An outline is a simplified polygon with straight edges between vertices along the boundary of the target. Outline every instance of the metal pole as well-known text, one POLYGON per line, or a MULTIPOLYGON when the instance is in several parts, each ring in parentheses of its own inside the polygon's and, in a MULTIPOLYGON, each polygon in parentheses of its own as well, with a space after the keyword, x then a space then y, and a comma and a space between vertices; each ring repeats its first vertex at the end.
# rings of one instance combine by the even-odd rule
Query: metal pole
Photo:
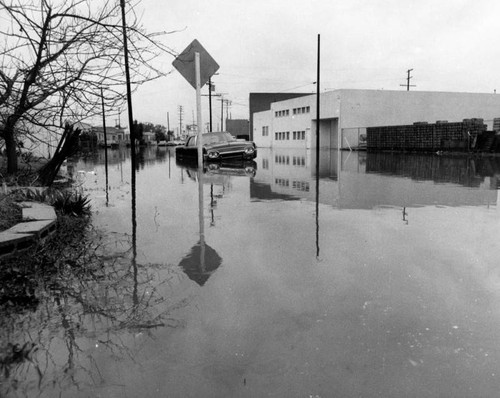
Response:
POLYGON ((101 95, 103 123, 104 147, 105 145, 105 170, 106 192, 106 204, 107 206, 109 201, 108 190, 108 158, 107 137, 106 125, 105 116, 104 97, 102 87, 101 90, 101 95))
POLYGON ((209 131, 212 132, 212 97, 211 93, 212 91, 212 87, 211 78, 209 78, 209 83, 208 81, 209 87, 209 131))
POLYGON ((196 93, 197 115, 198 142, 197 144, 198 150, 198 165, 199 169, 203 167, 202 129, 202 124, 201 101, 201 88, 200 65, 200 55, 197 51, 195 54, 195 62, 196 84, 196 93))
POLYGON ((319 170, 319 158, 320 136, 320 36, 318 33, 317 50, 317 84, 316 107, 316 134, 317 160, 317 164, 316 166, 319 170))
POLYGON ((320 36, 318 33, 317 42, 317 86, 316 109, 316 210, 316 256, 319 260, 320 249, 319 240, 319 178, 320 164, 319 166, 320 158, 320 103, 320 36))

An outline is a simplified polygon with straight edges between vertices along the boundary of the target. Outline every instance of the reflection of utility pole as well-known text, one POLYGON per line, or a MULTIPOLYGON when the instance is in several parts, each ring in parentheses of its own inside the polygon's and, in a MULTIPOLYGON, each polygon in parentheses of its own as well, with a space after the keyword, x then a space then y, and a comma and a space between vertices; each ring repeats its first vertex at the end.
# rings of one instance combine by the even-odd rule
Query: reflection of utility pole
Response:
POLYGON ((400 86, 405 86, 407 87, 407 91, 410 91, 410 87, 417 87, 414 85, 410 85, 410 79, 414 77, 412 76, 410 76, 410 72, 414 69, 411 69, 407 70, 407 81, 406 85, 401 84, 400 86))

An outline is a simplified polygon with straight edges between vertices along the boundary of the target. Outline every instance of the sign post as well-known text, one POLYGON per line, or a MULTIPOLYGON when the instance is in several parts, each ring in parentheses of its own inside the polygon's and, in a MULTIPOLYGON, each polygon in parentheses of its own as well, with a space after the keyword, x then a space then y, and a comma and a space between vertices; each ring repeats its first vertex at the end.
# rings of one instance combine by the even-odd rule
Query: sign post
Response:
POLYGON ((197 121, 198 137, 198 163, 201 167, 203 163, 202 144, 202 133, 203 127, 202 123, 201 100, 201 89, 218 70, 219 66, 216 62, 197 40, 193 40, 193 42, 181 53, 177 57, 172 64, 181 74, 196 90, 197 121))
POLYGON ((195 60, 196 82, 196 95, 197 117, 197 127, 198 133, 197 131, 198 137, 197 143, 198 153, 198 166, 203 165, 202 142, 202 126, 203 126, 202 122, 201 101, 201 88, 200 79, 201 81, 200 72, 200 56, 199 52, 195 52, 195 60))

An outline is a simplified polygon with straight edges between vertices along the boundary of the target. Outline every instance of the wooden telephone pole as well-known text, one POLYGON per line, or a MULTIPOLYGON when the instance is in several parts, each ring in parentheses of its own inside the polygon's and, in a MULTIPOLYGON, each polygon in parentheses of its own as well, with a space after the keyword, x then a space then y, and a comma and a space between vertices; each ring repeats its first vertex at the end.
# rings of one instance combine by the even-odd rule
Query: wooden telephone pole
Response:
POLYGON ((408 70, 407 71, 407 82, 406 84, 402 84, 399 86, 405 86, 407 87, 407 91, 410 91, 410 87, 416 87, 415 85, 411 85, 410 83, 410 79, 414 77, 410 75, 410 72, 414 69, 410 69, 408 70))

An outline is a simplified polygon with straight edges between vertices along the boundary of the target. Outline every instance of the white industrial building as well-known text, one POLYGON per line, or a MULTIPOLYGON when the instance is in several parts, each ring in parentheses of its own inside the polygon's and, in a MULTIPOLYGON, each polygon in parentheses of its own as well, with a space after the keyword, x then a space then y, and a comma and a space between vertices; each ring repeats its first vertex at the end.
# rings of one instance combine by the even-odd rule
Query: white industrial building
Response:
MULTIPOLYGON (((342 89, 321 93, 320 98, 320 147, 348 149, 361 146, 366 138, 366 131, 368 127, 407 125, 417 122, 434 123, 438 121, 461 122, 465 119, 483 119, 489 130, 493 128, 493 119, 500 117, 500 95, 495 94, 473 93, 406 91, 372 90, 342 89)), ((316 148, 316 95, 312 94, 296 98, 271 103, 269 110, 253 113, 253 126, 252 137, 258 147, 301 148, 316 148)))

